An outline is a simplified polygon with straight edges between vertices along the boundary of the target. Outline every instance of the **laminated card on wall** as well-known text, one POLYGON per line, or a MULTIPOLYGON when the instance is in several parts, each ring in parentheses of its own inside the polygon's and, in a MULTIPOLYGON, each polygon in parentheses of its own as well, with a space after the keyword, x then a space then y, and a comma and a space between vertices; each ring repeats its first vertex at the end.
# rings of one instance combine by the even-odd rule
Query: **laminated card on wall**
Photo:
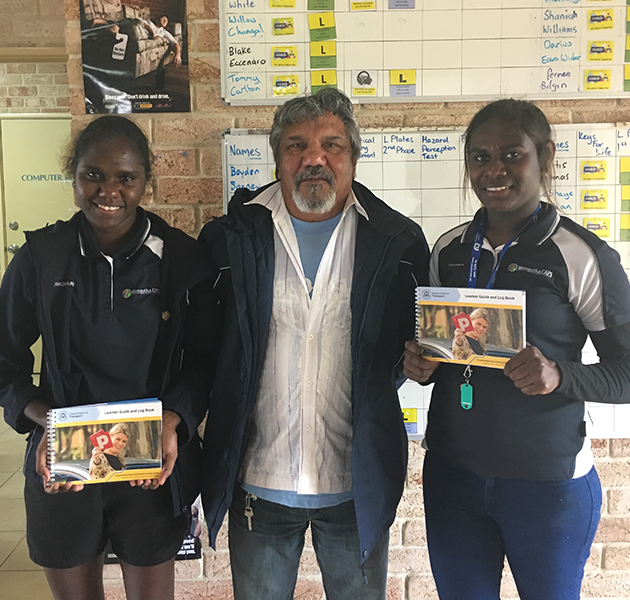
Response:
POLYGON ((50 409, 47 418, 48 463, 52 482, 95 483, 158 478, 161 470, 162 403, 156 398, 57 408, 50 409))
POLYGON ((418 287, 416 291, 416 335, 418 343, 424 347, 424 359, 497 368, 503 368, 507 361, 525 347, 525 291, 464 288, 418 287))

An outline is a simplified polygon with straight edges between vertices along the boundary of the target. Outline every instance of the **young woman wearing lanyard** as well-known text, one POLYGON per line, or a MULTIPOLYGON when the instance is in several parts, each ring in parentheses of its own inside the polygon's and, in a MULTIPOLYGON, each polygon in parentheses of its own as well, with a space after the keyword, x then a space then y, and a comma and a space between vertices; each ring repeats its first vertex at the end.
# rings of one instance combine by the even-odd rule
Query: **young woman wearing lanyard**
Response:
POLYGON ((435 382, 425 438, 424 490, 428 544, 434 577, 441 600, 498 600, 502 571, 507 556, 521 600, 578 600, 583 572, 600 516, 601 491, 585 426, 585 401, 630 403, 630 287, 617 253, 603 241, 559 213, 552 203, 540 201, 541 191, 549 201, 555 148, 545 115, 528 101, 502 100, 486 105, 473 119, 465 134, 465 166, 472 188, 483 206, 471 220, 442 235, 434 247, 431 262, 431 283, 437 286, 526 290, 527 347, 509 361, 504 370, 476 367, 466 375, 461 365, 431 362, 422 358, 422 348, 408 341, 405 359, 405 375, 420 383, 435 382), (582 365, 579 354, 589 335, 601 359, 597 365, 582 365))

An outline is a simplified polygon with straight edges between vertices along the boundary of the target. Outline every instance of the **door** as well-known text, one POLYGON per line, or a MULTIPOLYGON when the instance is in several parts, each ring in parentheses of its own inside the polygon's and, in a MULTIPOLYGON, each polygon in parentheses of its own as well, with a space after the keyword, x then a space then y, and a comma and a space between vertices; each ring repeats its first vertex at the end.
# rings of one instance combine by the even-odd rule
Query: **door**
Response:
MULTIPOLYGON (((61 168, 62 157, 70 139, 70 117, 66 115, 56 118, 51 115, 40 118, 36 115, 16 118, 5 116, 0 118, 1 157, 0 164, 0 201, 2 205, 0 212, 0 234, 3 239, 3 250, 0 256, 0 278, 14 253, 25 243, 24 231, 36 229, 61 219, 66 220, 75 212, 71 181, 66 179, 61 168)), ((35 355, 35 372, 39 374, 41 359, 41 339, 32 348, 35 355)))
POLYGON ((25 242, 24 231, 35 229, 60 219, 67 220, 74 212, 72 186, 62 173, 61 161, 70 137, 70 118, 64 114, 63 118, 0 118, 0 133, 2 141, 2 164, 3 216, 4 250, 2 258, 2 273, 15 252, 25 242))

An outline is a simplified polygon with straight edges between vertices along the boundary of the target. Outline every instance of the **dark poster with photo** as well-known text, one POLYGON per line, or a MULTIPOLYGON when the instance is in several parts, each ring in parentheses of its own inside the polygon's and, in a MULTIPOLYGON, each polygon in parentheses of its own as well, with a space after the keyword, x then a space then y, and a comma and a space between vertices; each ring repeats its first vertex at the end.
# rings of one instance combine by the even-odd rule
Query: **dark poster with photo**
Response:
POLYGON ((187 39, 186 0, 80 0, 83 74, 85 91, 86 113, 190 112, 190 95, 187 39))

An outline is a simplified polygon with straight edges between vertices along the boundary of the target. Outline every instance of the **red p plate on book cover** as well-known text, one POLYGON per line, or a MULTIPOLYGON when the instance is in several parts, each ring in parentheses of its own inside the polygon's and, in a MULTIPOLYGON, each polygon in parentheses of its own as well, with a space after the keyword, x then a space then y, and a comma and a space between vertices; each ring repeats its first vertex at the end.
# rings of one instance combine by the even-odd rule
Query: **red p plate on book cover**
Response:
POLYGON ((113 446, 113 442, 112 441, 109 433, 101 429, 101 430, 90 436, 90 440, 91 440, 94 447, 104 450, 113 446))
POLYGON ((465 333, 470 331, 474 331, 474 327, 470 318, 465 312, 461 312, 456 315, 454 315, 451 319, 454 324, 456 328, 461 329, 465 333))

